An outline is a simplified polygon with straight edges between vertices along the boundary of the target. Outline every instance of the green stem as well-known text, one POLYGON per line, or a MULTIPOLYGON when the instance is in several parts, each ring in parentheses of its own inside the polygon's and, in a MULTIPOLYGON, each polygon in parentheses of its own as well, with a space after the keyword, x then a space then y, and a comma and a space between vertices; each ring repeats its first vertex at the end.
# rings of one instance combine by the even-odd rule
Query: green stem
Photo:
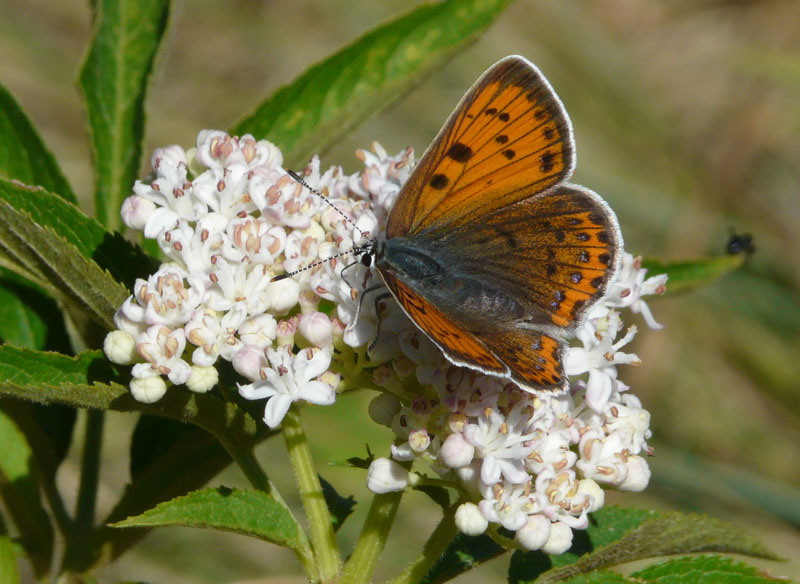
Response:
POLYGON ((310 536, 320 576, 321 582, 332 582, 337 576, 341 565, 341 561, 331 518, 311 454, 307 438, 302 424, 299 407, 293 403, 283 420, 282 428, 288 452, 299 488, 301 498, 309 524, 310 536))
POLYGON ((215 435, 245 475, 253 487, 270 494, 273 498, 284 506, 298 525, 298 531, 301 545, 299 549, 292 549, 302 566, 309 581, 317 580, 317 569, 306 534, 283 499, 278 490, 270 480, 267 474, 257 460, 251 447, 243 447, 230 441, 223 435, 215 435))
POLYGON ((374 495, 366 520, 353 552, 346 564, 343 574, 339 584, 359 584, 370 582, 380 556, 384 548, 404 491, 374 495))
POLYGON ((75 531, 83 536, 88 534, 93 529, 97 491, 98 490, 100 458, 105 417, 105 412, 94 410, 87 410, 86 429, 81 463, 80 482, 76 507, 75 531))
POLYGON ((442 520, 431 535, 420 553, 403 572, 386 584, 408 584, 421 581, 430 570, 434 564, 443 554, 458 532, 454 521, 455 511, 460 503, 459 501, 446 511, 442 520))

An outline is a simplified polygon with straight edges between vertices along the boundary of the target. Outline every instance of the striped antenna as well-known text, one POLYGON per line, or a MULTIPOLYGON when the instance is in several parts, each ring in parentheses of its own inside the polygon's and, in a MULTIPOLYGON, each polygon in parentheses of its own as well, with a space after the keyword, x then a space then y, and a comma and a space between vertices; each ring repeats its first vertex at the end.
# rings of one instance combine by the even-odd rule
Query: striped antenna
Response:
MULTIPOLYGON (((329 261, 351 253, 369 252, 372 247, 372 241, 365 246, 356 246, 347 251, 338 253, 323 260, 318 261, 297 270, 279 275, 272 278, 270 282, 276 282, 293 276, 304 271, 326 263, 329 261)), ((332 203, 330 199, 318 190, 312 187, 300 176, 294 170, 287 170, 287 174, 304 187, 321 198, 348 222, 360 235, 365 236, 364 232, 357 226, 355 222, 346 215, 332 203)))

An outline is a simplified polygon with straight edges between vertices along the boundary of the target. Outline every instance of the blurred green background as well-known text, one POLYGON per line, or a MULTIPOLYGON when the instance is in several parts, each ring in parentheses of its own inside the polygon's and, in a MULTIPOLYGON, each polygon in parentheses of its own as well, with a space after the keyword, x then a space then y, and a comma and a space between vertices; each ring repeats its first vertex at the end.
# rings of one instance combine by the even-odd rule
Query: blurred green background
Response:
MULTIPOLYGON (((323 166, 341 164, 349 173, 359 169, 353 152, 377 140, 393 153, 409 145, 421 153, 469 85, 495 60, 516 52, 534 61, 551 81, 573 119, 579 154, 575 180, 601 193, 617 211, 629 252, 672 259, 722 254, 731 231, 752 233, 757 250, 743 269, 702 290, 652 301, 651 306, 664 331, 654 332, 629 315, 641 330, 632 349, 643 359, 642 367, 622 369, 620 374, 652 414, 655 454, 651 487, 642 495, 612 494, 607 499, 622 504, 709 512, 751 529, 775 551, 790 559, 788 564, 758 562, 775 575, 800 577, 800 256, 800 8, 797 1, 648 0, 518 0, 482 38, 388 112, 370 120, 323 156, 323 166)), ((191 146, 200 128, 227 128, 279 86, 370 28, 416 4, 410 2, 186 0, 177 4, 149 97, 146 152, 169 143, 191 146)), ((92 178, 76 73, 90 34, 90 9, 85 1, 5 0, 0 4, 0 77, 34 120, 73 185, 89 206, 92 178)), ((166 582, 287 581, 298 571, 290 554, 238 536, 165 528, 149 536, 136 550, 99 574, 101 583, 129 579, 166 582)), ((347 396, 331 408, 306 408, 318 460, 323 463, 363 454, 365 441, 384 456, 390 439, 366 415, 367 394, 347 396)), ((411 493, 406 500, 378 576, 389 576, 412 557, 437 518, 426 498, 411 493)), ((99 512, 108 509, 127 481, 127 442, 135 417, 111 413, 99 512)), ((344 494, 353 493, 362 502, 339 536, 347 548, 356 536, 367 501, 362 472, 333 467, 323 474, 344 494)), ((286 494, 293 486, 281 440, 263 444, 259 455, 286 494)), ((467 583, 502 578, 507 560, 501 558, 458 581, 467 583)), ((67 490, 77 482, 76 452, 58 476, 67 490)), ((215 479, 215 484, 247 486, 235 468, 215 479)))

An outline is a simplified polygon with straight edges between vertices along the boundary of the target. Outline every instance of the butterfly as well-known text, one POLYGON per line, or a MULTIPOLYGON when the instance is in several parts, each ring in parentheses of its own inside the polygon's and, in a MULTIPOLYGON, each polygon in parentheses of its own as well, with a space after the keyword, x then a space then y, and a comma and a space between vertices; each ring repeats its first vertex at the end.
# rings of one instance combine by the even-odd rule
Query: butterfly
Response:
POLYGON ((550 84, 535 66, 523 57, 511 56, 498 61, 482 75, 464 97, 413 170, 389 212, 384 236, 365 245, 362 263, 375 266, 386 286, 413 323, 440 348, 451 363, 510 380, 529 392, 564 390, 567 386, 563 362, 566 341, 605 292, 618 269, 622 239, 615 214, 599 195, 581 186, 566 182, 575 167, 575 147, 570 119, 550 84))

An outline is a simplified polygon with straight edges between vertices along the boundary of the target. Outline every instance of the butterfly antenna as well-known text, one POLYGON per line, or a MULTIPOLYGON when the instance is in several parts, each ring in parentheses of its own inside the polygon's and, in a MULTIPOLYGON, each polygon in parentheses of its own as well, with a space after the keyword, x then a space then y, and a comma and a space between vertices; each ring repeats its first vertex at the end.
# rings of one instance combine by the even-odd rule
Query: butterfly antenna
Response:
POLYGON ((334 205, 328 197, 315 188, 311 187, 306 181, 293 170, 287 170, 286 172, 297 182, 322 199, 347 221, 359 234, 363 236, 365 235, 355 222, 334 205))
POLYGON ((313 268, 327 263, 332 260, 351 253, 357 253, 366 251, 369 249, 365 247, 354 247, 347 251, 335 254, 323 260, 318 261, 303 267, 297 270, 275 276, 269 281, 276 282, 291 277, 297 274, 313 268))
MULTIPOLYGON (((294 170, 287 170, 287 172, 294 180, 307 189, 318 196, 328 204, 350 224, 360 235, 365 236, 365 234, 355 223, 352 219, 346 215, 332 203, 330 199, 318 190, 312 187, 300 176, 294 170)), ((279 275, 272 278, 270 282, 276 282, 293 276, 304 271, 326 263, 332 260, 351 253, 369 252, 369 246, 355 246, 347 251, 338 253, 323 260, 318 261, 297 270, 279 275)))

